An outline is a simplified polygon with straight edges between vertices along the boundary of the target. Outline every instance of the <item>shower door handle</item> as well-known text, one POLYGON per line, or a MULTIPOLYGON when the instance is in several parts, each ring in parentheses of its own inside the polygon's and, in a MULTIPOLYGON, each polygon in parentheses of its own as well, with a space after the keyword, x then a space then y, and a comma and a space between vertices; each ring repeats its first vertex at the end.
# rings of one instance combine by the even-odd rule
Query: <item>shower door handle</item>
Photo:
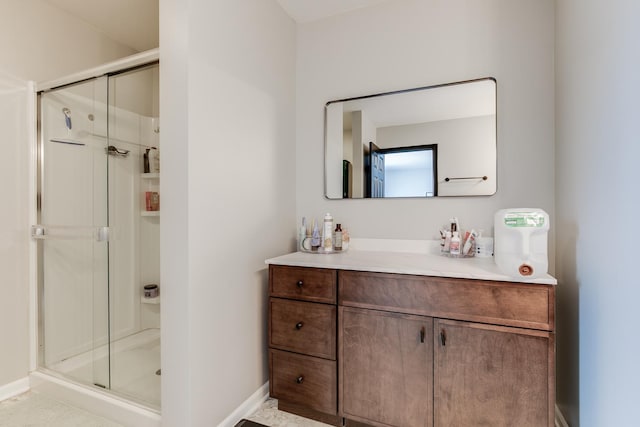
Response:
POLYGON ((108 242, 110 238, 110 230, 109 226, 91 227, 53 226, 48 226, 40 224, 31 226, 31 237, 36 240, 93 240, 99 242, 108 242))

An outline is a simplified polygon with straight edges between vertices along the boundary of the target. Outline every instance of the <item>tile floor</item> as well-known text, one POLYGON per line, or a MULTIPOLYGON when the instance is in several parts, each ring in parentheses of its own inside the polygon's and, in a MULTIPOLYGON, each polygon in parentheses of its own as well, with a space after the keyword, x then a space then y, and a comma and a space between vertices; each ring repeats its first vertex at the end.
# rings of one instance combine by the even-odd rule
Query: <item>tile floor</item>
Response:
POLYGON ((277 400, 269 398, 262 405, 255 413, 246 419, 271 427, 329 427, 329 425, 312 420, 307 419, 296 415, 277 410, 277 400))
MULTIPOLYGON (((120 424, 51 398, 37 392, 30 391, 13 398, 0 402, 0 427, 125 427, 120 424)), ((328 425, 277 410, 277 401, 269 398, 258 410, 246 419, 271 427, 328 427, 328 425)))
POLYGON ((0 427, 124 427, 119 424, 56 400, 33 391, 29 391, 18 396, 0 402, 0 427))
MULTIPOLYGON (((38 393, 31 391, 0 402, 0 427, 124 427, 122 425, 38 393)), ((277 400, 268 398, 256 412, 246 419, 271 427, 329 427, 329 425, 277 410, 277 400)), ((556 419, 556 427, 560 426, 556 419)))

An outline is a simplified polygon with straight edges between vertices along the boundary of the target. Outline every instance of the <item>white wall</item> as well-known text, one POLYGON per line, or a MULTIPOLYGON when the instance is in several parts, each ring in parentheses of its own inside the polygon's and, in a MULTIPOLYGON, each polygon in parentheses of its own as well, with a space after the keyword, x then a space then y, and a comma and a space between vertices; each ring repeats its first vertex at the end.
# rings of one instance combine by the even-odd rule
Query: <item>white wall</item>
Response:
POLYGON ((161 229, 162 300, 163 424, 201 426, 218 424, 267 380, 266 333, 267 270, 263 260, 295 249, 295 147, 294 138, 295 104, 295 25, 275 2, 259 0, 190 1, 187 9, 176 1, 163 0, 160 7, 161 81, 163 172, 161 187, 163 210, 161 229))
POLYGON ((639 208, 638 169, 640 124, 638 112, 640 56, 638 52, 640 3, 634 0, 557 0, 557 127, 556 206, 557 218, 558 334, 557 344, 558 402, 571 426, 628 426, 637 424, 638 385, 640 381, 640 344, 637 318, 640 284, 636 268, 638 257, 633 241, 639 208))
POLYGON ((107 38, 90 27, 57 10, 42 0, 17 1, 9 0, 0 0, 0 81, 0 106, 3 112, 3 124, 0 135, 3 154, 0 158, 0 168, 2 175, 0 182, 0 195, 4 206, 10 207, 0 219, 0 234, 3 244, 0 259, 0 335, 3 341, 0 356, 0 386, 28 375, 30 353, 28 346, 29 331, 27 302, 29 297, 28 271, 29 215, 29 166, 31 151, 28 129, 32 126, 26 101, 26 80, 42 81, 56 78, 132 54, 132 50, 107 38))
POLYGON ((314 216, 328 211, 356 237, 399 238, 414 239, 437 238, 439 228, 452 216, 458 216, 463 227, 492 229, 494 211, 508 207, 541 207, 554 218, 554 0, 496 0, 474 1, 403 0, 384 3, 299 26, 297 52, 297 217, 314 216), (497 78, 498 142, 498 189, 495 196, 485 197, 442 198, 425 200, 361 200, 329 201, 323 197, 323 106, 330 100, 483 77, 497 78))

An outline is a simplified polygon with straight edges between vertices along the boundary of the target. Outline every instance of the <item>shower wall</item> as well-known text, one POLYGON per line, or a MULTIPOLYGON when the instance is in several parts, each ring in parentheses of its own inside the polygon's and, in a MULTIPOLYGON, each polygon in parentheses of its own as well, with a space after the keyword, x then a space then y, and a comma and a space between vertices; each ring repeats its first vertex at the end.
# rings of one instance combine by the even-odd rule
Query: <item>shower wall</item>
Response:
MULTIPOLYGON (((65 359, 85 353, 87 360, 99 360, 107 351, 106 344, 148 328, 159 328, 159 304, 145 304, 141 297, 143 284, 159 282, 159 217, 146 218, 140 215, 144 210, 144 192, 150 184, 142 178, 144 146, 158 146, 157 68, 146 71, 101 78, 91 85, 85 83, 52 91, 42 96, 42 139, 46 145, 42 206, 49 224, 60 226, 97 226, 109 224, 110 232, 108 245, 90 240, 49 240, 44 247, 44 365, 50 367, 65 359), (107 144, 129 152, 128 156, 106 156, 107 144), (72 129, 68 130, 62 111, 63 107, 70 110, 72 129), (85 146, 49 142, 53 138, 81 143, 85 146), (78 319, 84 319, 87 323, 79 325, 78 319)), ((108 368, 104 368, 93 379, 79 378, 90 382, 108 383, 108 368)))
POLYGON ((29 172, 30 120, 32 116, 29 109, 33 108, 32 93, 28 83, 10 76, 0 70, 0 115, 2 122, 0 129, 0 198, 2 205, 0 212, 0 337, 2 337, 2 351, 0 351, 0 400, 2 396, 2 386, 24 378, 29 368, 27 324, 29 311, 27 287, 28 281, 28 262, 29 258, 28 245, 29 213, 28 205, 29 183, 29 172))

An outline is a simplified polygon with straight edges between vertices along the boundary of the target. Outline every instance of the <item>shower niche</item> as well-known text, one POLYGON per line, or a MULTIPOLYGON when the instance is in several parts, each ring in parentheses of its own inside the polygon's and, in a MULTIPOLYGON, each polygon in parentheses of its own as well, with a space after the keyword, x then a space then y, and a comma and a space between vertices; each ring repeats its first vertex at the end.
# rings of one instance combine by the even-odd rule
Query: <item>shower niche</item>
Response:
POLYGON ((159 199, 160 183, 159 169, 151 173, 145 168, 145 154, 150 150, 160 153, 159 92, 159 66, 153 63, 38 92, 38 225, 33 227, 32 234, 38 243, 38 296, 39 304, 38 361, 40 369, 90 387, 96 387, 153 409, 160 409, 160 296, 145 294, 145 286, 155 285, 161 293, 160 270, 160 210, 147 210, 147 198, 150 193, 159 199))

